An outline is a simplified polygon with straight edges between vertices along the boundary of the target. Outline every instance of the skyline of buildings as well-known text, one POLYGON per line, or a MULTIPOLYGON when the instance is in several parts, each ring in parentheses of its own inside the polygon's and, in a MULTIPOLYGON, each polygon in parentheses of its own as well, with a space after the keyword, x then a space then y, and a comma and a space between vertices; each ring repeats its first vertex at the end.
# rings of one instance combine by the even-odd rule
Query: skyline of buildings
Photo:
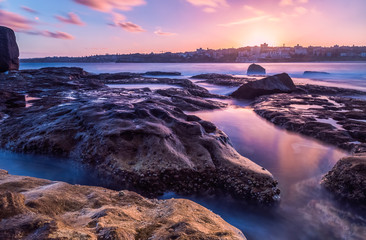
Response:
POLYGON ((208 49, 199 48, 194 51, 179 52, 143 53, 138 53, 122 54, 118 53, 112 54, 94 55, 78 57, 57 56, 42 58, 34 58, 22 59, 22 61, 28 62, 30 61, 63 62, 245 62, 290 61, 315 61, 328 60, 332 61, 347 60, 366 60, 366 46, 343 46, 335 45, 331 47, 313 46, 304 47, 298 44, 292 47, 288 46, 275 47, 269 46, 266 42, 258 46, 250 46, 238 48, 214 49, 208 49))

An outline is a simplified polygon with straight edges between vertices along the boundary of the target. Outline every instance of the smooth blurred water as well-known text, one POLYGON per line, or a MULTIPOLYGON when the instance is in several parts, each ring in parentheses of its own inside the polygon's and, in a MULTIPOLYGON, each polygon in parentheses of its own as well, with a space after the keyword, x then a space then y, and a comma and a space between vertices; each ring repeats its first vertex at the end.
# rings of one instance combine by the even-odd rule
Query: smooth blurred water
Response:
POLYGON ((37 177, 57 181, 62 181, 74 184, 79 184, 99 186, 100 182, 94 176, 91 170, 82 165, 81 163, 65 158, 54 157, 36 154, 27 154, 15 153, 4 150, 0 150, 0 169, 6 170, 11 174, 16 175, 37 177))
MULTIPOLYGON (((312 83, 329 86, 333 86, 353 88, 366 91, 366 62, 322 62, 316 63, 312 62, 310 63, 260 63, 266 70, 268 75, 276 74, 284 72, 288 73, 297 82, 308 83, 312 83), (318 71, 331 73, 328 75, 310 77, 303 75, 304 71, 318 71)), ((70 67, 83 67, 87 72, 98 73, 108 73, 125 72, 144 73, 148 71, 177 71, 182 73, 182 75, 174 78, 188 78, 194 75, 205 73, 217 73, 239 75, 245 75, 250 63, 21 63, 20 69, 36 69, 44 67, 59 67, 63 66, 70 67)))

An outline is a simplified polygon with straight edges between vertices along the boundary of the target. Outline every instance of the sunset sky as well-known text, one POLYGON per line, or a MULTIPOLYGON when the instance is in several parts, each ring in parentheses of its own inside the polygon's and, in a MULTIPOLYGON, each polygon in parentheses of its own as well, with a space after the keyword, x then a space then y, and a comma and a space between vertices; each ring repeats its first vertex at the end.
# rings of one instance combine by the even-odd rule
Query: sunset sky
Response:
POLYGON ((297 44, 305 46, 313 45, 332 46, 336 44, 341 45, 366 45, 366 0, 361 0, 0 0, 0 25, 6 26, 15 30, 22 58, 50 56, 80 56, 110 53, 130 53, 139 52, 143 53, 167 51, 177 52, 184 51, 191 51, 201 47, 214 49, 234 47, 251 46, 266 42, 271 46, 278 46, 282 45, 293 46, 297 44))

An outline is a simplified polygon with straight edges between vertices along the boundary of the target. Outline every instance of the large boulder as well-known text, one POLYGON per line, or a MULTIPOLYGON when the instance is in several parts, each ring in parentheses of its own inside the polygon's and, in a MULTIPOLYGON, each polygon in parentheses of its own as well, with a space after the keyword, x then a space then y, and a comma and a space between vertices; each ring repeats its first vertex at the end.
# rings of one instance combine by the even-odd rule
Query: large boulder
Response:
POLYGON ((18 70, 19 68, 19 50, 18 46, 16 42, 16 38, 14 32, 14 31, 9 28, 1 26, 0 27, 0 72, 5 72, 11 70, 18 70))
POLYGON ((343 158, 344 159, 339 160, 332 170, 327 173, 323 178, 321 184, 327 189, 339 197, 356 203, 361 203, 362 207, 366 208, 366 153, 361 154, 343 158))
POLYGON ((249 82, 244 84, 231 94, 232 97, 244 99, 252 99, 259 96, 277 93, 288 93, 297 89, 293 82, 290 76, 285 73, 276 75, 272 76, 258 80, 249 82))
POLYGON ((247 74, 248 75, 265 75, 266 73, 266 69, 261 66, 256 64, 252 64, 248 67, 247 74))
POLYGON ((6 171, 0 169, 0 239, 124 239, 128 240, 143 239, 188 239, 239 240, 246 239, 241 231, 227 223, 222 218, 205 208, 191 201, 182 199, 158 200, 154 199, 150 200, 130 191, 114 191, 98 187, 71 185, 61 182, 56 182, 29 177, 8 175, 6 171))

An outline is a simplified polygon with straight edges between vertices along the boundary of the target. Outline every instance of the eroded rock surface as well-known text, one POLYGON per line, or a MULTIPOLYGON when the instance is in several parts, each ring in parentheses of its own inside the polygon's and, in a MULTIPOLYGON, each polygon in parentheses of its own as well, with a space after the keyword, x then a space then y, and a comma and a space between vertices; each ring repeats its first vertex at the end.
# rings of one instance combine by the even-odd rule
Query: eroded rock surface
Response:
MULTIPOLYGON (((348 98, 337 96, 331 96, 312 94, 275 94, 277 95, 265 96, 257 100, 254 106, 255 112, 266 119, 288 130, 297 132, 337 146, 343 149, 353 152, 366 152, 366 101, 359 99, 348 98)), ((338 89, 339 95, 342 90, 338 89)))
POLYGON ((74 185, 34 178, 9 175, 5 170, 0 170, 0 239, 120 239, 126 240, 131 239, 135 240, 158 239, 210 239, 217 240, 221 239, 232 240, 246 239, 241 231, 230 225, 218 216, 205 208, 191 201, 182 199, 161 200, 147 199, 133 192, 125 191, 114 191, 97 187, 74 185))
POLYGON ((278 201, 279 192, 276 182, 270 173, 237 153, 232 146, 228 137, 213 124, 192 115, 186 114, 182 110, 191 111, 224 107, 225 104, 201 98, 213 96, 206 90, 185 79, 152 79, 133 76, 120 78, 120 74, 98 75, 91 75, 78 68, 46 68, 48 69, 22 71, 15 75, 10 75, 8 80, 0 83, 3 88, 10 88, 16 91, 23 92, 40 99, 32 101, 32 106, 11 112, 0 126, 0 147, 16 151, 68 156, 81 161, 97 170, 101 180, 108 181, 111 187, 122 189, 132 189, 149 196, 155 196, 167 191, 173 191, 184 194, 201 193, 213 194, 220 193, 230 194, 234 197, 258 203, 268 204, 278 201), (138 82, 179 84, 182 88, 152 91, 148 88, 140 89, 110 89, 103 83, 136 83, 138 82))
POLYGON ((236 91, 230 95, 235 98, 246 99, 253 99, 259 96, 272 94, 277 93, 288 93, 296 90, 296 87, 293 82, 290 76, 286 73, 282 73, 264 78, 259 80, 254 81, 250 81, 246 83, 239 87, 236 91))
POLYGON ((323 177, 322 181, 322 185, 337 196, 355 203, 361 204, 360 206, 366 210, 366 155, 366 153, 355 155, 354 156, 346 157, 338 161, 331 171, 330 171, 323 177))

